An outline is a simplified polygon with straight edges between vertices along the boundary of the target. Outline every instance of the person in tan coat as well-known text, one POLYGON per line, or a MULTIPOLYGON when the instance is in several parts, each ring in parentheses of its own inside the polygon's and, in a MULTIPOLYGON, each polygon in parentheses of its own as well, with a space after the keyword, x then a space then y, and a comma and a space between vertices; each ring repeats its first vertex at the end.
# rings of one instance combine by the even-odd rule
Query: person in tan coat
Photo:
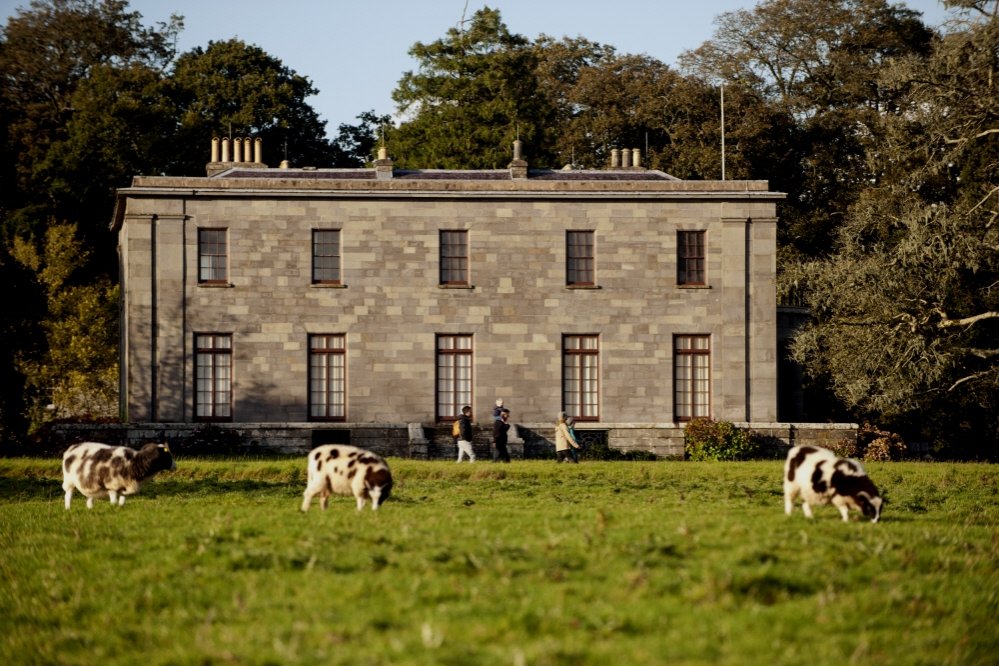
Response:
POLYGON ((566 417, 565 412, 560 412, 555 425, 555 439, 557 462, 561 463, 564 461, 578 464, 578 457, 576 451, 579 447, 578 443, 572 435, 566 422, 566 417))

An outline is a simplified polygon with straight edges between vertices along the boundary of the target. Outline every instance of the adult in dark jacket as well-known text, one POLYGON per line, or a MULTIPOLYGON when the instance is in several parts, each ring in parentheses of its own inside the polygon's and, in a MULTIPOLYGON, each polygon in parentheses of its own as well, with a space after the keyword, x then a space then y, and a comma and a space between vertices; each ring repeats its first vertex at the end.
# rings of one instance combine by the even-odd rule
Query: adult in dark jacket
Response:
POLYGON ((475 454, 472 446, 473 434, 471 422, 472 409, 467 405, 462 408, 459 420, 459 435, 457 444, 458 448, 458 453, 457 462, 461 462, 464 456, 468 457, 470 462, 475 462, 475 454))
POLYGON ((507 447, 508 437, 508 432, 510 425, 508 421, 510 410, 505 408, 501 408, 499 419, 493 421, 493 437, 495 449, 493 462, 500 460, 509 464, 510 458, 507 447))

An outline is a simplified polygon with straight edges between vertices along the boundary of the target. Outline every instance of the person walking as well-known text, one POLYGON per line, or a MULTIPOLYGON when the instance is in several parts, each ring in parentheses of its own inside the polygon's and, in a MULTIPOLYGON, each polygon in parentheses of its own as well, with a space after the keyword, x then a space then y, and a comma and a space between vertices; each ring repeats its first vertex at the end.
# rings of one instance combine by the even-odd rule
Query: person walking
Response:
POLYGON ((576 448, 570 448, 569 451, 573 459, 574 464, 579 462, 579 452, 583 449, 583 445, 574 427, 574 420, 572 416, 566 416, 565 422, 572 441, 576 442, 577 446, 576 448))
POLYGON ((502 407, 498 420, 493 421, 493 438, 495 449, 493 458, 493 462, 501 461, 507 463, 511 461, 507 447, 508 437, 508 432, 510 427, 509 418, 510 410, 502 407))
POLYGON ((575 455, 574 449, 580 448, 569 430, 566 420, 566 416, 565 412, 560 412, 555 425, 555 443, 556 447, 557 463, 561 463, 564 461, 578 464, 578 459, 575 455))
POLYGON ((459 433, 457 442, 458 450, 457 463, 462 462, 464 456, 468 457, 470 463, 474 463, 476 459, 472 444, 473 435, 471 422, 472 408, 467 405, 462 408, 459 420, 459 433))

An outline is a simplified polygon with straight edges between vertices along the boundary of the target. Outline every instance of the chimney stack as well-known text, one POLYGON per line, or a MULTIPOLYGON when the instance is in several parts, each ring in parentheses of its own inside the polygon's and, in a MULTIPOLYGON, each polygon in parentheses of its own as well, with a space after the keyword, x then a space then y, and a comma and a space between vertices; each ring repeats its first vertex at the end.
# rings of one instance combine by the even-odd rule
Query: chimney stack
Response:
POLYGON ((213 176, 237 166, 241 168, 267 168, 262 159, 262 138, 238 137, 231 139, 227 137, 212 137, 211 142, 211 148, 210 161, 206 167, 208 176, 213 176))
POLYGON ((511 178, 516 180, 523 179, 527 179, 528 175, 528 162, 523 158, 522 151, 522 144, 521 140, 517 139, 513 142, 513 158, 508 167, 511 173, 511 178))

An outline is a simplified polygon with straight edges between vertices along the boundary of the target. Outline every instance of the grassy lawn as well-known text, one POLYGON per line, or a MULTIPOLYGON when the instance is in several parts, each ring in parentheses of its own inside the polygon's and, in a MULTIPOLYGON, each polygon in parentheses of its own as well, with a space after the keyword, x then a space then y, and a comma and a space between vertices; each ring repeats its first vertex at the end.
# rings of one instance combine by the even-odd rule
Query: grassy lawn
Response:
POLYGON ((818 507, 815 521, 783 516, 780 463, 616 462, 563 465, 534 460, 503 465, 390 460, 397 484, 392 499, 378 512, 356 513, 353 498, 332 498, 329 511, 298 512, 305 475, 304 460, 178 460, 178 471, 162 475, 120 509, 100 500, 90 512, 78 494, 69 513, 63 509, 58 460, 0 459, 0 663, 119 664, 616 664, 995 664, 999 650, 999 468, 982 464, 872 463, 867 469, 888 500, 881 523, 841 522, 833 507, 818 507))

